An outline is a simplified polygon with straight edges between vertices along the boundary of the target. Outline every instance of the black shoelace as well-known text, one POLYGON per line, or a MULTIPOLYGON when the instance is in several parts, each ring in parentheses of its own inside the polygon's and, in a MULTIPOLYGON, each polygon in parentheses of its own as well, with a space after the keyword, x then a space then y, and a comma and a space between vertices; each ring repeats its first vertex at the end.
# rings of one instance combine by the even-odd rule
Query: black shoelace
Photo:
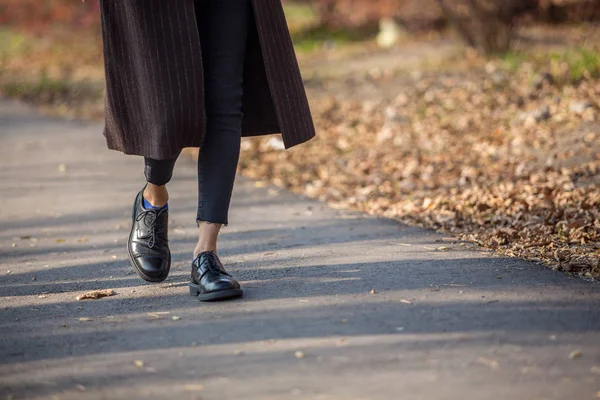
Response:
POLYGON ((223 274, 228 276, 232 276, 219 266, 221 265, 217 255, 214 253, 209 251, 208 254, 205 258, 204 262, 207 266, 207 270, 205 271, 203 275, 207 272, 210 271, 216 274, 223 274))
POLYGON ((142 211, 136 218, 136 221, 144 220, 144 224, 151 229, 149 242, 148 244, 149 248, 153 248, 155 243, 155 237, 157 233, 156 231, 156 227, 158 219, 161 214, 167 210, 165 209, 156 210, 152 209, 142 211), (148 222, 148 216, 151 221, 148 222))

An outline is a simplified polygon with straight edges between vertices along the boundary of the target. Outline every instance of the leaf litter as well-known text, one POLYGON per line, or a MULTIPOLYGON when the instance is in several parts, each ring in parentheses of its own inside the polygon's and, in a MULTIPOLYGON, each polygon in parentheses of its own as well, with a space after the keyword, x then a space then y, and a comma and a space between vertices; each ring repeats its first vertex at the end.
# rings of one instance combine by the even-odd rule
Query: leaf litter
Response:
POLYGON ((98 299, 111 296, 116 295, 115 291, 111 289, 103 289, 101 290, 95 290, 87 292, 76 297, 76 300, 97 299, 98 299))
POLYGON ((538 85, 531 85, 532 74, 544 74, 526 63, 515 71, 504 71, 494 62, 469 66, 468 73, 461 71, 383 74, 379 77, 356 76, 321 82, 323 89, 310 90, 311 106, 318 135, 291 153, 268 146, 265 138, 246 143, 241 158, 241 173, 325 202, 337 209, 353 209, 440 231, 494 250, 504 255, 542 262, 552 268, 591 278, 600 276, 600 79, 585 77, 576 82, 559 82, 570 73, 559 64, 555 80, 545 79, 538 85))

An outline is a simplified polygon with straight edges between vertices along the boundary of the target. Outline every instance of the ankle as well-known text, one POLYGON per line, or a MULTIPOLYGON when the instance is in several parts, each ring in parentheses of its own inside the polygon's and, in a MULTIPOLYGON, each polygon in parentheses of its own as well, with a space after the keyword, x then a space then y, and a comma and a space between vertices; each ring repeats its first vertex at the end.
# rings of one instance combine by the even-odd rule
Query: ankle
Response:
POLYGON ((167 192, 166 186, 159 186, 149 183, 148 183, 144 191, 143 196, 152 206, 157 207, 164 207, 167 203, 169 199, 168 190, 167 192))
POLYGON ((217 250, 216 246, 207 246, 197 245, 193 252, 193 257, 194 259, 198 257, 199 254, 205 251, 210 251, 214 253, 215 254, 217 254, 217 250))
POLYGON ((194 250, 193 254, 195 259, 201 252, 206 251, 211 251, 217 255, 217 241, 220 228, 223 224, 203 221, 199 221, 199 238, 194 250))

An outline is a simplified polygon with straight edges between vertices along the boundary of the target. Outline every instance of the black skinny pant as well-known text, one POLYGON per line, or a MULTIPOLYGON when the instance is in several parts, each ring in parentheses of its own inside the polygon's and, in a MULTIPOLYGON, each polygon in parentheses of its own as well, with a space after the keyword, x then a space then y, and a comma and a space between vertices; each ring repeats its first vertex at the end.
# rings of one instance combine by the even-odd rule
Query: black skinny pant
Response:
MULTIPOLYGON (((196 0, 195 5, 202 50, 205 93, 206 133, 200 152, 198 162, 198 193, 197 224, 201 221, 228 224, 228 213, 240 150, 242 117, 242 103, 243 63, 247 36, 250 5, 249 0, 196 0)), ((176 159, 168 160, 157 160, 145 158, 145 174, 147 182, 157 185, 163 185, 170 181, 176 159)))

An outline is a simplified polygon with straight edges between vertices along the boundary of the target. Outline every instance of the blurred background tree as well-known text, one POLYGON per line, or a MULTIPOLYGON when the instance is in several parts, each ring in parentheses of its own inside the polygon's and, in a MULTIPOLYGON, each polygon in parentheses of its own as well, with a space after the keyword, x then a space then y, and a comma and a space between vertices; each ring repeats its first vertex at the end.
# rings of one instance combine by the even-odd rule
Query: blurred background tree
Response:
MULTIPOLYGON (((309 6, 316 17, 318 28, 332 30, 352 30, 354 35, 369 34, 386 29, 391 32, 416 32, 442 29, 450 24, 466 44, 486 54, 501 53, 509 50, 515 37, 514 28, 516 24, 526 24, 538 22, 557 24, 600 20, 600 0, 292 0, 284 0, 284 3, 304 4, 309 6)), ((99 19, 98 1, 92 1, 81 8, 76 0, 0 0, 0 24, 17 26, 31 32, 41 33, 51 25, 65 25, 75 28, 96 27, 99 19)), ((386 39, 381 42, 385 45, 394 42, 386 39)))
POLYGON ((477 49, 486 54, 502 53, 509 50, 515 37, 514 26, 518 23, 545 22, 554 23, 579 22, 586 20, 593 21, 599 16, 600 1, 596 0, 436 0, 440 7, 446 19, 453 25, 460 36, 468 45, 477 49))
POLYGON ((451 22, 463 40, 470 46, 477 49, 486 54, 490 54, 508 51, 514 38, 513 28, 517 18, 522 15, 536 10, 538 1, 534 0, 437 0, 447 20, 451 22))
POLYGON ((508 51, 514 38, 514 28, 517 23, 525 24, 540 22, 556 24, 578 22, 594 22, 600 20, 600 0, 595 0, 297 0, 311 5, 322 25, 333 29, 345 27, 367 27, 382 26, 381 21, 391 19, 408 31, 439 29, 451 24, 465 43, 487 54, 499 53, 508 51))
POLYGON ((98 25, 99 17, 99 5, 97 1, 90 1, 82 7, 78 0, 52 0, 48 1, 30 0, 0 0, 0 24, 16 26, 31 32, 41 33, 51 25, 67 25, 73 28, 88 28, 98 25))

